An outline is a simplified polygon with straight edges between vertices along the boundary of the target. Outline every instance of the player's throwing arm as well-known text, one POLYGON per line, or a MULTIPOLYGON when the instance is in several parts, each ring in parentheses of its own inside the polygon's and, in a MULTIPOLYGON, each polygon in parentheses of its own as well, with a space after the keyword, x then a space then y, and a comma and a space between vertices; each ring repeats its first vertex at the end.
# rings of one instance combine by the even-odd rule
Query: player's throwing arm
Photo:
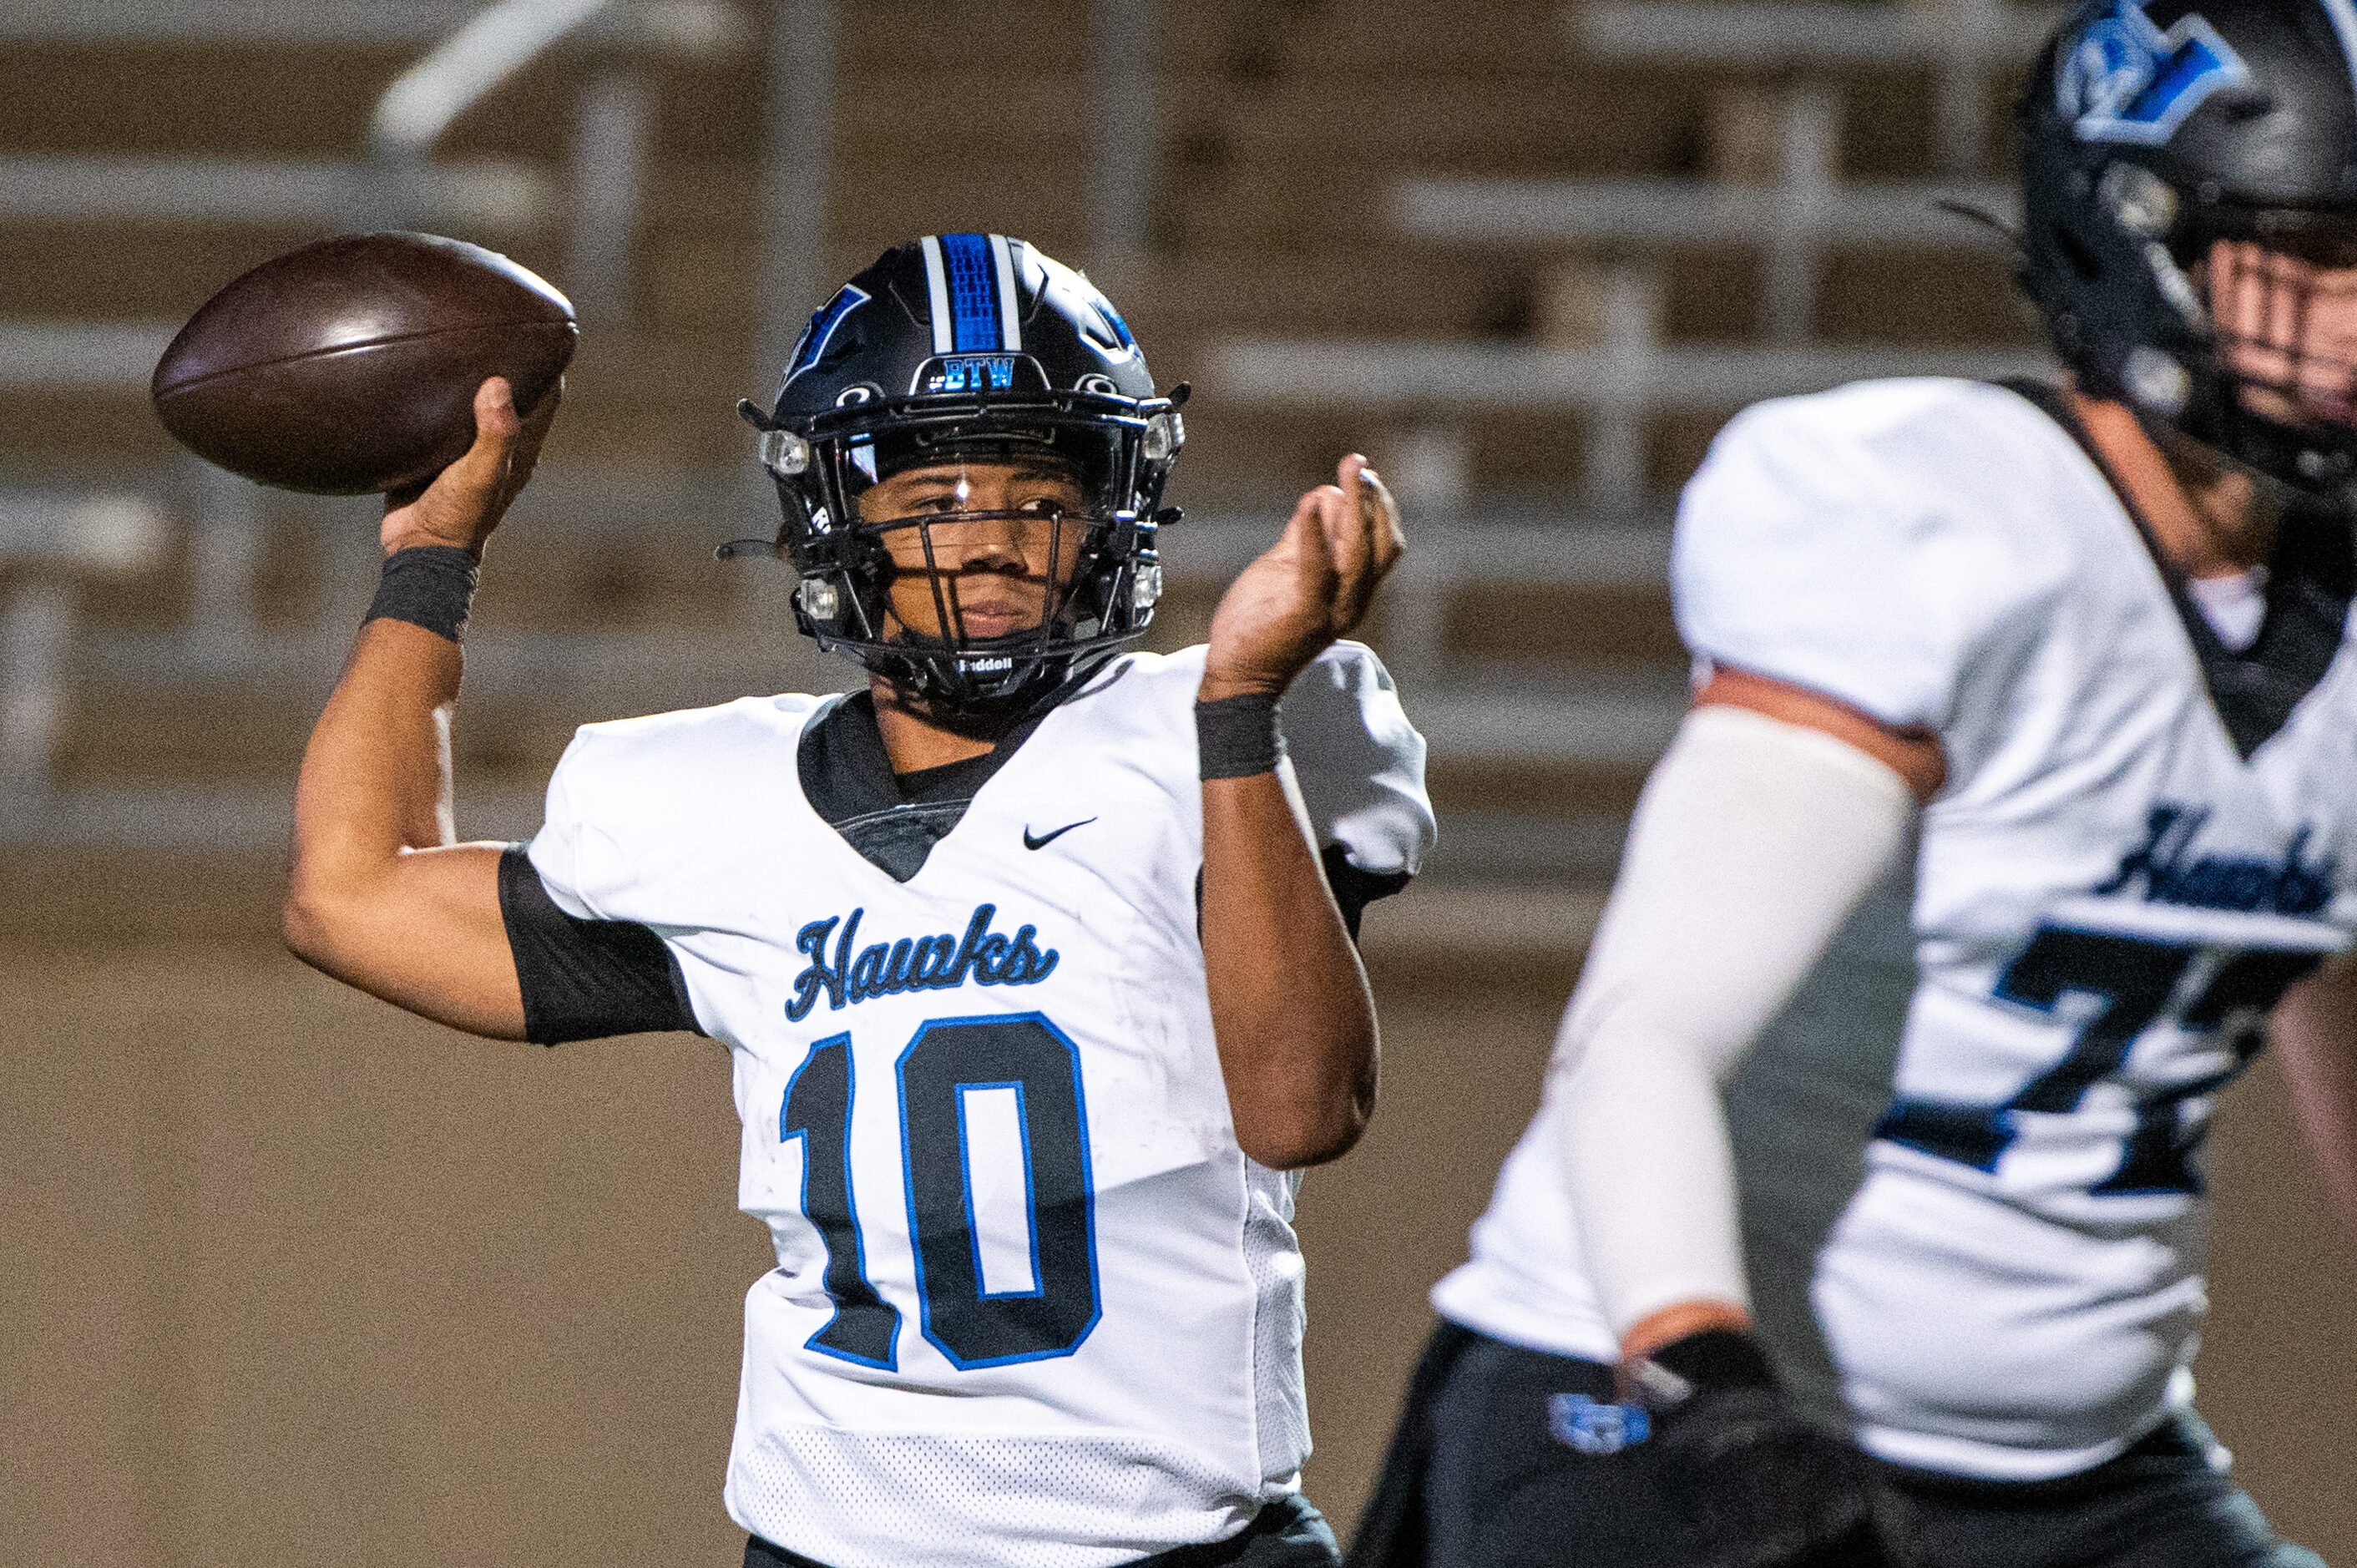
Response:
POLYGON ((421 492, 389 498, 381 536, 389 564, 376 601, 306 750, 296 791, 294 862, 284 912, 284 937, 296 955, 336 978, 415 1013, 482 1036, 523 1038, 525 1012, 497 889, 502 844, 455 843, 448 732, 464 662, 457 636, 466 616, 483 545, 529 478, 559 400, 554 392, 526 417, 514 409, 507 381, 491 379, 476 394, 476 443, 421 492))
POLYGON ((206 459, 260 484, 314 494, 385 494, 383 580, 350 662, 310 741, 297 789, 295 865, 283 915, 288 945, 327 972, 407 1008, 479 1034, 521 1037, 526 1020, 498 898, 499 846, 453 844, 447 725, 460 678, 459 641, 484 542, 527 480, 555 411, 578 333, 570 305, 555 288, 502 255, 437 235, 384 233, 335 237, 280 254, 228 283, 192 317, 163 354, 150 383, 156 415, 172 435, 206 459))

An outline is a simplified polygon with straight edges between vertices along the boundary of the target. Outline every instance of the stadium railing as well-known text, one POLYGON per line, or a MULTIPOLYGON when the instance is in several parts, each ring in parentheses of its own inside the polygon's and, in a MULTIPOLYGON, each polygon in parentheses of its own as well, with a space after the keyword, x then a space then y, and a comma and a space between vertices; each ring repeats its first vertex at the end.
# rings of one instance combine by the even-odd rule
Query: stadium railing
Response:
POLYGON ((1632 4, 1606 2, 1572 6, 1564 13, 1568 36, 1577 48, 1596 59, 1758 70, 1931 68, 1935 80, 1936 146, 1941 168, 1951 174, 1968 174, 1981 167, 1988 144, 1988 89, 1992 75, 2027 59, 2065 11, 2061 6, 2006 5, 2002 0, 1932 0, 1920 4, 1731 4, 1644 0, 1632 4))
POLYGON ((167 529, 162 510, 151 498, 138 493, 0 489, 0 801, 16 803, 19 810, 48 794, 54 751, 69 696, 69 656, 74 624, 73 597, 79 583, 92 577, 139 571, 153 564, 166 546, 167 529))
MULTIPOLYGON (((630 276, 651 108, 636 61, 651 53, 698 56, 742 42, 738 13, 718 0, 512 0, 490 7, 418 0, 313 0, 294 6, 269 0, 116 0, 105 5, 21 0, 0 10, 0 41, 31 44, 261 43, 361 48, 431 41, 437 46, 392 84, 376 108, 369 146, 354 158, 14 155, 0 157, 0 221, 186 223, 335 229, 431 225, 496 236, 539 229, 562 213, 569 220, 567 277, 586 320, 619 317, 632 293, 630 276), (563 177, 511 159, 433 160, 431 148, 450 122, 513 71, 569 37, 597 45, 601 64, 576 101, 573 168, 563 177)), ((92 346, 138 341, 154 329, 138 324, 0 323, 0 385, 22 389, 80 383, 53 350, 67 333, 84 332, 92 346)))
POLYGON ((1835 247, 2001 248, 2018 202, 2009 183, 1988 180, 1917 180, 1845 185, 1837 178, 1837 103, 1826 89, 1804 86, 1784 95, 1774 181, 1762 184, 1646 179, 1551 180, 1442 175, 1401 179, 1392 190, 1393 217, 1399 231, 1424 241, 1484 248, 1609 248, 1620 254, 1636 248, 1738 247, 1761 253, 1760 317, 1771 341, 1799 344, 1811 335, 1824 252, 1835 247), (1977 222, 1955 208, 1987 215, 1977 222))
MULTIPOLYGON (((210 695, 300 703, 317 699, 332 681, 372 581, 373 533, 361 503, 271 497, 184 464, 100 478, 154 497, 165 510, 189 608, 174 623, 71 628, 71 595, 49 618, 50 690, 134 691, 201 713, 210 695), (256 620, 256 575, 268 549, 285 544, 324 560, 299 625, 256 620)), ((1387 596, 1381 632, 1388 655, 1416 682, 1415 715, 1444 763, 1641 771, 1674 728, 1684 692, 1675 671, 1506 668, 1448 655, 1451 598, 1482 584, 1659 586, 1665 570, 1665 535, 1649 521, 1502 518, 1428 491, 1416 499, 1417 547, 1387 596)), ((489 617, 470 638, 469 703, 555 706, 598 715, 710 701, 749 691, 843 682, 849 671, 811 658, 784 609, 790 574, 758 573, 745 601, 763 612, 709 631, 529 629, 489 617)), ((268 846, 283 841, 290 803, 284 783, 56 784, 38 769, 0 813, 0 840, 119 846, 268 846)), ((285 38, 291 30, 323 42, 411 42, 437 38, 474 7, 322 1, 307 6, 133 0, 113 9, 39 3, 0 18, 0 38, 285 38)), ((660 538, 699 552, 730 531, 705 520, 746 514, 750 463, 737 470, 594 470, 559 464, 544 472, 511 526, 520 544, 543 524, 572 542, 660 538)), ((138 392, 172 328, 162 323, 20 322, 0 329, 0 382, 32 389, 138 392)), ((1451 822, 1458 865, 1471 852, 1521 871, 1590 863, 1618 843, 1618 820, 1581 818, 1547 833, 1460 815, 1451 822)), ((1282 508, 1258 518, 1191 518, 1169 537, 1170 581, 1180 594, 1213 589, 1273 536, 1282 508)), ((833 0, 784 0, 761 20, 806 56, 799 63, 773 41, 778 111, 818 123, 825 96, 802 91, 816 47, 809 18, 832 16, 833 0)), ((460 804, 465 832, 522 834, 537 822, 537 792, 468 787, 460 804)), ((823 204, 824 157, 771 149, 770 172, 801 194, 763 209, 806 216, 811 182, 823 204)), ((1109 208, 1095 236, 1114 254, 1134 243, 1135 202, 1126 214, 1109 208)), ((1092 16, 1101 30, 1146 22, 1136 0, 1099 0, 1092 16)), ((578 195, 571 182, 518 165, 554 209, 578 195)), ((761 295, 771 302, 807 298, 811 289, 770 286, 794 268, 765 265, 761 295)), ((777 147, 803 147, 781 124, 771 124, 777 147)), ((11 670, 9 691, 32 689, 11 670)))
POLYGON ((144 387, 178 328, 177 323, 131 320, 98 321, 0 318, 0 391, 21 392, 104 391, 144 387))
MULTIPOLYGON (((274 496, 188 463, 171 472, 109 475, 112 513, 74 494, 0 501, 0 541, 58 540, 109 518, 119 539, 138 517, 144 553, 120 560, 118 571, 177 545, 188 555, 188 613, 173 624, 73 637, 70 596, 43 585, 27 603, 22 640, 48 652, 0 661, 0 711, 49 714, 40 744, 17 746, 7 767, 17 786, 0 799, 0 842, 142 848, 267 847, 284 841, 292 800, 284 784, 54 786, 47 772, 58 710, 75 682, 192 706, 232 694, 315 704, 331 686, 372 585, 369 502, 274 496), (273 546, 320 560, 323 583, 305 624, 260 625, 250 611, 253 573, 264 549, 265 512, 273 546)), ((1624 772, 1646 767, 1674 730, 1684 693, 1677 672, 1643 668, 1570 672, 1448 658, 1444 629, 1455 595, 1487 585, 1657 589, 1667 575, 1667 534, 1655 524, 1417 511, 1414 548, 1379 613, 1385 654, 1419 693, 1414 712, 1437 757, 1458 767, 1561 768, 1624 772)), ((485 708, 534 706, 605 716, 713 702, 752 692, 848 685, 856 672, 815 654, 793 630, 786 601, 791 572, 752 564, 762 614, 718 617, 709 630, 519 628, 489 615, 468 634, 468 703, 485 708)), ((594 548, 600 540, 694 555, 708 551, 748 505, 743 473, 557 465, 544 470, 508 526, 520 548, 537 539, 594 548)), ((1165 538, 1166 574, 1173 594, 1211 595, 1275 538, 1283 509, 1262 515, 1189 516, 1165 538)), ((1542 832, 1470 818, 1454 859, 1461 868, 1491 858, 1518 869, 1587 865, 1618 843, 1615 822, 1581 818, 1542 832)), ((461 801, 465 832, 523 836, 537 823, 537 792, 470 787, 461 801)), ((0 570, 59 547, 7 547, 0 570)))
MULTIPOLYGON (((586 319, 613 318, 627 300, 651 105, 636 61, 651 52, 700 55, 742 41, 738 12, 720 0, 514 0, 495 5, 432 0, 117 0, 105 5, 24 0, 0 10, 0 40, 20 45, 253 44, 332 50, 436 44, 383 95, 364 155, 350 159, 22 154, 0 157, 0 222, 314 229, 429 224, 491 235, 539 229, 562 209, 573 224, 568 279, 586 319), (599 63, 578 100, 569 180, 508 160, 434 161, 431 149, 448 124, 511 73, 568 37, 589 41, 599 63)), ((264 632, 253 615, 266 500, 243 483, 191 464, 135 476, 57 475, 53 483, 0 492, 0 838, 49 842, 240 842, 274 814, 234 789, 58 789, 53 768, 61 717, 77 682, 127 664, 157 692, 240 681, 264 693, 312 686, 324 666, 305 646, 318 639, 264 632), (77 585, 92 575, 135 568, 177 533, 188 611, 169 632, 75 636, 77 585)), ((169 321, 0 318, 0 393, 137 395, 178 325, 169 321)))
MULTIPOLYGON (((357 47, 414 46, 438 43, 484 11, 484 0, 14 0, 0 11, 0 41, 47 44, 138 43, 205 44, 248 43, 357 47)), ((625 0, 590 24, 590 40, 626 48, 694 52, 723 48, 738 38, 741 22, 734 8, 719 0, 625 0)))
POLYGON ((1463 446, 1466 417, 1483 413, 1580 414, 1587 424, 1584 509, 1608 517, 1640 514, 1648 503, 1646 430, 1653 415, 1674 411, 1730 413, 1754 401, 1821 390, 1852 381, 1920 375, 1990 379, 2039 373, 2045 358, 2029 349, 1666 344, 1631 330, 1592 348, 1470 341, 1397 342, 1241 338, 1212 343, 1203 356, 1205 384, 1232 401, 1269 408, 1381 414, 1419 425, 1425 444, 1437 451, 1463 446))
MULTIPOLYGON (((12 155, 0 157, 0 220, 105 221, 336 228, 367 204, 372 172, 364 160, 12 155)), ((510 160, 451 160, 435 166, 420 182, 418 219, 440 226, 496 234, 537 229, 554 209, 550 178, 540 170, 510 160)))

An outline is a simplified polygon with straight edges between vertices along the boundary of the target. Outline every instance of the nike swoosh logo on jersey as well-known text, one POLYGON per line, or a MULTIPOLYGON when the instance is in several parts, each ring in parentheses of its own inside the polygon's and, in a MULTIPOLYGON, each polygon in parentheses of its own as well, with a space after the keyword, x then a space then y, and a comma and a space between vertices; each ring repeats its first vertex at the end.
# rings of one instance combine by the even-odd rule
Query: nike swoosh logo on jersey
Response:
POLYGON ((1087 825, 1099 819, 1093 817, 1076 822, 1035 837, 1027 825, 1023 832, 1023 842, 1027 849, 1035 851, 1042 848, 1059 837, 1079 827, 1087 825))

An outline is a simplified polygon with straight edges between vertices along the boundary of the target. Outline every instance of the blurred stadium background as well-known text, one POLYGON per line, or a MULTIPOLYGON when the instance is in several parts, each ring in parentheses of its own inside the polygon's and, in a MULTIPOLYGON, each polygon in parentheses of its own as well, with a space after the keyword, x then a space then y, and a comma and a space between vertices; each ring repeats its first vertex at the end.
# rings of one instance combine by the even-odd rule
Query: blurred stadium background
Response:
MULTIPOLYGON (((1125 305, 1161 379, 1195 384, 1161 641, 1199 637, 1219 587, 1341 450, 1368 449, 1407 502, 1414 548, 1372 630, 1428 736, 1445 840, 1427 878, 1368 922, 1386 1031, 1385 1107, 1361 1151, 1306 1184, 1317 1497, 1347 1527, 1369 1481, 1441 1273, 1523 1118, 1638 784, 1678 715, 1684 672, 1663 585, 1669 504, 1718 421, 1752 398, 1900 371, 2008 374, 2039 361, 1997 237, 1933 199, 2007 210, 2006 102, 2050 11, 1966 0, 1907 5, 1587 0, 0 0, 0 1564, 731 1563, 739 1540, 718 1509, 743 1290, 766 1264, 762 1235, 732 1211, 735 1133, 721 1052, 680 1037, 538 1050, 468 1041, 335 988, 276 949, 274 906, 297 752, 373 584, 373 505, 256 491, 178 454, 146 413, 145 376, 179 319, 237 271, 339 227, 425 227, 502 248, 573 293, 586 333, 548 457, 490 555, 457 736, 464 834, 527 837, 543 778, 577 722, 844 680, 791 633, 785 569, 713 562, 712 544, 773 526, 733 399, 765 394, 807 310, 888 242, 930 230, 997 229, 1085 266, 1125 305)), ((2278 1524, 2341 1561, 2357 1562, 2357 1249, 2333 1227, 2264 1067, 2231 1102, 2210 1160, 2221 1200, 2205 1404, 2278 1524)))

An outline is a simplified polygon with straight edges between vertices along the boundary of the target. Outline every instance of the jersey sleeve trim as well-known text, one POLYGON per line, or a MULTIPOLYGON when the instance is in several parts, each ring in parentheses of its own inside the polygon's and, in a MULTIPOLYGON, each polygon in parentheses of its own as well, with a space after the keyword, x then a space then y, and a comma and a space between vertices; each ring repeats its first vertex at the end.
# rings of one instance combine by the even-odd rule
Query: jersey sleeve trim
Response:
POLYGON ((1361 918, 1368 905, 1403 891, 1413 879, 1413 874, 1405 870, 1387 873, 1368 872, 1351 864, 1345 845, 1336 843, 1324 845, 1320 857, 1325 877, 1354 943, 1360 939, 1361 918))
POLYGON ((683 970, 667 942, 651 928, 634 921, 589 919, 572 915, 557 905, 523 845, 503 851, 497 877, 500 903, 523 1001, 526 1038, 543 1045, 639 1033, 680 1030, 705 1033, 695 1016, 683 970))

